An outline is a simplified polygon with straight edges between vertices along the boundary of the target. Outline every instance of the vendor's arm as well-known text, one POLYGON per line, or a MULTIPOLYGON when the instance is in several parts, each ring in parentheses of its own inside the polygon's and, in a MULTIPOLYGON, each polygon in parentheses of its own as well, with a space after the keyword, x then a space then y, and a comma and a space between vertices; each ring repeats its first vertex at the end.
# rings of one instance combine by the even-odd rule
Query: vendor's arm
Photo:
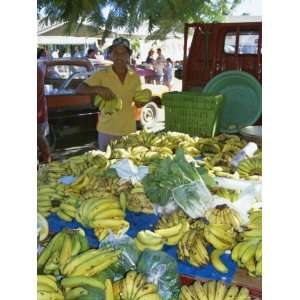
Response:
POLYGON ((98 95, 102 97, 103 99, 107 100, 111 100, 117 96, 108 88, 103 86, 102 83, 102 78, 103 74, 101 72, 97 72, 91 76, 82 83, 76 88, 76 93, 80 94, 91 95, 98 95))
MULTIPOLYGON (((136 80, 136 91, 140 91, 142 88, 142 86, 140 78, 138 74, 137 73, 136 80)), ((135 101, 134 103, 137 108, 141 108, 147 104, 148 103, 140 102, 135 101)))

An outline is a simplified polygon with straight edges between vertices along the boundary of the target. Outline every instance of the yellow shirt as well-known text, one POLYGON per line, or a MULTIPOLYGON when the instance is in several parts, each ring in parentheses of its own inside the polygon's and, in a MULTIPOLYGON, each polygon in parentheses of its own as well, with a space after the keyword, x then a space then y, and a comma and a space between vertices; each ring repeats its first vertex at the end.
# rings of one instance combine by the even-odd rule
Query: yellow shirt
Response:
POLYGON ((128 69, 124 82, 122 83, 115 72, 110 68, 103 70, 97 72, 84 81, 88 86, 101 86, 105 87, 110 88, 113 93, 122 99, 123 103, 123 107, 121 111, 108 115, 101 114, 98 121, 97 126, 97 131, 108 134, 122 136, 136 131, 136 124, 134 115, 133 98, 136 91, 141 89, 141 82, 138 74, 134 70, 128 69))

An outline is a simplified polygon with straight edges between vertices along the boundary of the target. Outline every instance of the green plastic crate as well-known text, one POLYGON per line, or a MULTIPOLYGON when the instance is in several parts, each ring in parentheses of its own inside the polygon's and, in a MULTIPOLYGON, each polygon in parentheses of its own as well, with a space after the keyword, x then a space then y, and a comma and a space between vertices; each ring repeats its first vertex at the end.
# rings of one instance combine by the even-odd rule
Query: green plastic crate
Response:
POLYGON ((172 92, 163 94, 162 102, 165 107, 165 130, 186 133, 192 136, 203 136, 212 137, 218 133, 219 122, 219 118, 222 111, 223 103, 223 95, 205 95, 194 92, 172 92))

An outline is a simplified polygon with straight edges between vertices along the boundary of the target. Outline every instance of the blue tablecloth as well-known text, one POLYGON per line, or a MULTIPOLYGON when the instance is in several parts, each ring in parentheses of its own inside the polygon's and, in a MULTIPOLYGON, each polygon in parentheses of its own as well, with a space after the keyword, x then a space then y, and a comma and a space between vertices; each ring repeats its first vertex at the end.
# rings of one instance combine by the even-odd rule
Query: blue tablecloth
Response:
MULTIPOLYGON (((194 267, 186 262, 179 261, 176 252, 176 246, 169 246, 165 245, 163 250, 176 259, 178 264, 178 269, 180 274, 195 278, 200 277, 209 280, 222 280, 229 284, 232 280, 236 271, 237 267, 236 263, 231 259, 230 254, 224 254, 221 258, 224 263, 228 268, 229 272, 225 274, 217 271, 211 264, 198 268, 194 267)), ((140 230, 153 230, 153 226, 157 223, 159 217, 153 214, 134 213, 127 211, 125 219, 130 223, 130 228, 127 233, 130 237, 134 238, 140 230)), ((49 230, 54 233, 61 231, 65 227, 73 229, 79 227, 84 229, 89 241, 90 247, 96 248, 99 246, 99 242, 91 228, 87 228, 75 221, 69 222, 62 220, 55 214, 51 214, 48 218, 49 230)), ((61 179, 61 183, 70 184, 75 178, 71 176, 66 176, 61 179)), ((212 246, 207 251, 212 252, 212 246)))

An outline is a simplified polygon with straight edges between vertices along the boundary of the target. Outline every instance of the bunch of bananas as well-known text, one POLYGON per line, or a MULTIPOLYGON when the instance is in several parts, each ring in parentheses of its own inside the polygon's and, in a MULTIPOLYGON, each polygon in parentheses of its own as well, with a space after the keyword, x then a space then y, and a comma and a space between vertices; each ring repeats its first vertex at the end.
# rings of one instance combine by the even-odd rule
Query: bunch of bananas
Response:
POLYGON ((79 228, 75 230, 66 229, 56 234, 50 241, 47 246, 43 249, 38 258, 37 264, 39 272, 45 274, 50 274, 59 275, 62 269, 66 263, 70 258, 79 254, 80 253, 89 249, 88 241, 83 230, 79 228))
POLYGON ((249 217, 250 221, 247 225, 245 231, 241 234, 242 240, 233 248, 232 253, 232 259, 237 262, 240 267, 245 267, 250 275, 255 276, 261 276, 262 272, 262 210, 255 210, 251 212, 249 217))
POLYGON ((46 184, 38 186, 37 195, 37 210, 42 216, 46 217, 52 213, 56 213, 58 211, 59 207, 63 200, 65 195, 64 190, 65 189, 64 185, 59 184, 55 183, 57 184, 46 184))
POLYGON ((234 190, 218 187, 214 187, 209 190, 214 194, 218 196, 226 199, 232 201, 230 202, 234 202, 238 200, 240 194, 240 190, 234 190))
POLYGON ((164 239, 158 234, 148 230, 144 230, 146 231, 139 231, 135 239, 135 244, 138 250, 143 251, 146 249, 150 249, 156 251, 158 251, 162 249, 164 245, 164 239))
POLYGON ((192 285, 188 286, 185 285, 181 287, 181 291, 179 296, 179 300, 251 300, 250 293, 248 289, 244 287, 240 288, 235 285, 226 286, 223 281, 209 281, 203 284, 199 281, 195 281, 192 285))
POLYGON ((219 205, 213 208, 206 211, 205 216, 209 222, 209 223, 214 224, 224 224, 231 225, 235 230, 239 231, 241 226, 241 220, 239 214, 234 210, 229 207, 225 204, 223 205, 219 205))
POLYGON ((167 214, 161 216, 156 225, 156 229, 159 229, 168 228, 176 225, 183 221, 186 221, 190 223, 191 225, 192 220, 183 210, 179 209, 176 210, 170 214, 167 215, 167 214))
POLYGON ((134 100, 135 102, 146 103, 150 101, 152 96, 152 93, 150 89, 144 89, 142 90, 137 90, 135 96, 134 95, 134 100))
POLYGON ((94 228, 94 231, 99 240, 103 240, 109 233, 111 230, 114 234, 119 235, 125 232, 129 229, 129 223, 124 220, 125 214, 122 208, 118 199, 117 200, 115 196, 111 195, 104 198, 92 198, 84 201, 79 208, 76 213, 76 220, 80 223, 87 227, 94 228))
POLYGON ((213 223, 204 226, 204 234, 205 238, 215 249, 224 250, 229 250, 233 248, 236 243, 236 233, 231 225, 225 224, 211 224, 213 223))
POLYGON ((177 245, 187 231, 189 231, 190 225, 188 222, 189 221, 182 220, 181 222, 176 225, 166 228, 157 229, 156 228, 155 233, 162 237, 167 245, 177 245))
POLYGON ((134 212, 139 213, 139 212, 147 214, 151 214, 154 212, 154 208, 152 204, 145 194, 143 187, 139 187, 135 187, 128 191, 126 199, 126 205, 128 210, 134 212))
POLYGON ((241 161, 239 165, 237 170, 241 177, 242 178, 253 180, 258 180, 261 178, 262 174, 262 158, 256 156, 242 161, 241 161))
POLYGON ((101 248, 99 249, 90 249, 84 252, 79 255, 70 257, 66 262, 61 269, 61 273, 65 276, 65 279, 68 279, 80 277, 92 277, 100 273, 108 268, 117 262, 119 258, 120 252, 119 250, 114 250, 110 248, 101 248))
POLYGON ((97 95, 94 100, 95 106, 96 106, 100 109, 98 110, 102 112, 105 114, 109 114, 109 115, 122 110, 123 106, 123 102, 121 98, 119 97, 117 97, 111 100, 106 100, 101 97, 102 96, 97 95))
POLYGON ((142 273, 138 273, 135 271, 129 271, 125 276, 125 278, 121 280, 114 283, 113 286, 114 300, 162 300, 162 298, 159 294, 157 285, 151 283, 147 283, 146 277, 142 273))
POLYGON ((177 246, 177 254, 179 259, 182 260, 188 259, 186 260, 192 265, 198 267, 208 264, 209 260, 208 251, 207 253, 206 247, 207 245, 202 235, 200 230, 196 229, 192 229, 192 230, 187 231, 179 242, 177 246))
POLYGON ((75 218, 76 212, 81 203, 81 199, 79 194, 70 192, 65 192, 65 196, 58 209, 56 212, 57 216, 61 219, 65 220, 66 222, 70 222, 71 220, 75 218))
POLYGON ((65 300, 64 296, 62 292, 58 287, 57 282, 55 277, 51 275, 38 275, 37 278, 37 300, 65 300))

